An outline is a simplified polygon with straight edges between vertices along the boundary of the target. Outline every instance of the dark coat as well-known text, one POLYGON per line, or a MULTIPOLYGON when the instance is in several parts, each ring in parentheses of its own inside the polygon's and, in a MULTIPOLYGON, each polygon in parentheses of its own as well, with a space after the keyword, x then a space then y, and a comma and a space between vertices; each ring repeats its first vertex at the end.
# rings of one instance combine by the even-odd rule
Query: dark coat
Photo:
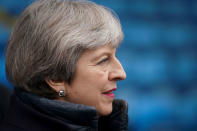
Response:
POLYGON ((98 115, 96 109, 92 107, 82 105, 59 101, 51 100, 44 98, 40 99, 40 97, 36 97, 36 99, 26 96, 21 99, 20 97, 25 95, 17 95, 14 93, 11 98, 10 109, 9 107, 8 113, 3 122, 0 126, 0 131, 57 131, 61 130, 70 131, 109 131, 124 131, 128 130, 128 107, 126 102, 122 100, 114 100, 113 105, 113 111, 109 116, 103 117, 98 118, 98 115))
POLYGON ((8 88, 1 85, 0 86, 0 123, 5 114, 8 109, 9 105, 9 100, 12 93, 12 91, 8 89, 8 88))

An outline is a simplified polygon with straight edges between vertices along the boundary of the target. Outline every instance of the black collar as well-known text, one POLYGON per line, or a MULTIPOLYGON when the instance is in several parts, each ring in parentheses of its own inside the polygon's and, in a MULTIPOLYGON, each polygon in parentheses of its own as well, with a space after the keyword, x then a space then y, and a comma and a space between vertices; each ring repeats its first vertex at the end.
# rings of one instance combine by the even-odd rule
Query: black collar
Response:
POLYGON ((75 104, 67 102, 56 100, 52 100, 29 93, 20 89, 16 89, 18 90, 15 90, 15 93, 18 98, 26 104, 39 111, 46 114, 56 118, 60 120, 68 122, 69 121, 72 123, 78 124, 82 126, 87 126, 94 127, 98 125, 98 114, 95 107, 92 107, 79 104, 75 104))

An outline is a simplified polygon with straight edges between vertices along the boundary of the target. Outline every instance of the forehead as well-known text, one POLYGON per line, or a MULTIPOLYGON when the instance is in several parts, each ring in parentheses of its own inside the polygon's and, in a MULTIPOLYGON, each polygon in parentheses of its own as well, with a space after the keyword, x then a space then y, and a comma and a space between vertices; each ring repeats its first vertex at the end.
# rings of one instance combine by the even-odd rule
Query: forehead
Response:
POLYGON ((106 54, 115 53, 116 49, 116 47, 113 47, 109 45, 105 45, 94 49, 88 49, 84 51, 83 55, 97 56, 100 55, 108 53, 106 54))

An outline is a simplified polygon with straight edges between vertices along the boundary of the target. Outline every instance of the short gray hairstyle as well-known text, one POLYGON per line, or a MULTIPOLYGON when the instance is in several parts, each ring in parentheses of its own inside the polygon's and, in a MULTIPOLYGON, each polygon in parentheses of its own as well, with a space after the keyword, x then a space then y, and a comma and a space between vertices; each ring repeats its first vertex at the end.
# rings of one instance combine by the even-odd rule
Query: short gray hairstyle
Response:
POLYGON ((100 47, 104 45, 109 44, 114 47, 117 47, 121 42, 123 38, 123 34, 119 20, 113 11, 105 7, 89 1, 57 0, 38 0, 27 7, 17 20, 7 45, 6 58, 6 70, 7 78, 12 82, 15 87, 22 88, 29 92, 42 96, 50 98, 54 98, 56 93, 53 89, 49 87, 45 81, 46 79, 55 80, 63 80, 70 83, 74 75, 77 61, 83 52, 87 49, 91 49, 100 47))

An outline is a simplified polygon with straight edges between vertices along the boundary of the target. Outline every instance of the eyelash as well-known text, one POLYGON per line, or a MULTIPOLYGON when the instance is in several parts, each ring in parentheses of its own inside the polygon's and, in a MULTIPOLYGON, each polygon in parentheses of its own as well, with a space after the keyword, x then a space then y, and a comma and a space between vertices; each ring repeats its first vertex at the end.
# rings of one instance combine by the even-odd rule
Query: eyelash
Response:
POLYGON ((106 63, 104 62, 108 61, 109 58, 105 58, 103 59, 97 63, 98 65, 101 64, 106 63))

